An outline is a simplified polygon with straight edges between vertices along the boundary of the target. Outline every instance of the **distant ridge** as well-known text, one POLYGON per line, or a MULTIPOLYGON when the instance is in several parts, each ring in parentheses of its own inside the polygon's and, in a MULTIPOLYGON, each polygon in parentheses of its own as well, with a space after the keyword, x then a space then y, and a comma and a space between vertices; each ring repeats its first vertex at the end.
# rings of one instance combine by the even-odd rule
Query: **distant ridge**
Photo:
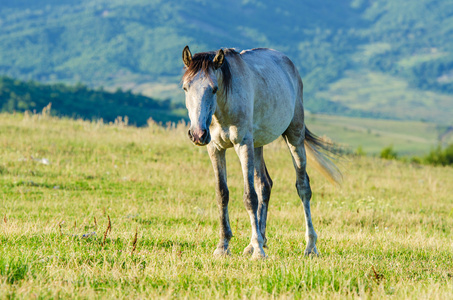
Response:
POLYGON ((138 126, 146 125, 149 118, 153 118, 155 122, 176 122, 182 119, 184 115, 172 111, 177 108, 168 101, 159 101, 140 95, 136 95, 128 91, 124 92, 120 90, 113 92, 108 92, 101 89, 93 90, 81 84, 70 86, 62 84, 54 84, 50 85, 38 83, 33 81, 23 82, 25 81, 15 80, 9 77, 0 77, 0 112, 15 112, 33 111, 40 112, 51 102, 52 114, 59 116, 74 117, 87 119, 91 120, 96 119, 102 119, 107 122, 113 122, 118 116, 125 117, 127 116, 130 124, 134 124, 138 126))

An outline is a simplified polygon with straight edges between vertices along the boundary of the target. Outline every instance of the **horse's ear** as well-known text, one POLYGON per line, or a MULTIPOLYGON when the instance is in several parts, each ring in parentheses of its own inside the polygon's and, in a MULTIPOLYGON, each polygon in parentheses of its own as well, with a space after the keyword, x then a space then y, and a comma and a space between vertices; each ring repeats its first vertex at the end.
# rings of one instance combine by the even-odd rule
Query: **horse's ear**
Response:
POLYGON ((182 57, 183 61, 186 67, 190 67, 189 66, 192 60, 192 55, 190 51, 189 46, 186 45, 184 49, 183 48, 182 57))
POLYGON ((221 49, 220 49, 214 58, 213 61, 215 69, 217 69, 221 67, 223 65, 225 57, 224 51, 221 49))

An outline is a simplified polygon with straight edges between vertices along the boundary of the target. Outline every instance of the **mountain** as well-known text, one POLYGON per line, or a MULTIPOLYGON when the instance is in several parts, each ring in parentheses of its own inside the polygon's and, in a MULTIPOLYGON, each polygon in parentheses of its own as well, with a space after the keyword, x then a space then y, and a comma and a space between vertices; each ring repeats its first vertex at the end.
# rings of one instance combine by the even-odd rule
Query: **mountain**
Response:
POLYGON ((407 1, 397 0, 307 1, 285 0, 276 1, 248 0, 233 0, 226 2, 199 0, 132 0, 127 2, 116 0, 0 0, 0 73, 19 78, 50 82, 82 83, 92 87, 120 87, 160 98, 171 98, 176 102, 182 102, 183 94, 179 89, 179 82, 182 71, 181 50, 187 43, 194 52, 230 47, 242 48, 269 47, 285 52, 296 64, 304 80, 306 107, 311 111, 346 115, 398 119, 426 120, 451 124, 453 112, 453 8, 451 1, 431 0, 407 1))

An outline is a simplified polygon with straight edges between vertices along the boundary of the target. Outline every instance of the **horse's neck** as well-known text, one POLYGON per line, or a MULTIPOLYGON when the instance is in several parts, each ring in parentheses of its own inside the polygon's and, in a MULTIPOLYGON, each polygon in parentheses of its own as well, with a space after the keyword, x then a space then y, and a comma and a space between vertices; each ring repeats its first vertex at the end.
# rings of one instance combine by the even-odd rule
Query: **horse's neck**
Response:
POLYGON ((230 87, 228 91, 224 91, 223 80, 221 71, 217 71, 216 75, 220 92, 217 97, 217 107, 214 116, 221 124, 238 115, 238 111, 246 103, 242 103, 245 98, 253 98, 253 96, 247 97, 246 94, 251 93, 252 88, 249 79, 251 74, 243 74, 246 72, 251 72, 241 58, 237 57, 238 58, 233 58, 229 61, 230 65, 230 70, 232 78, 230 87), (240 96, 237 94, 240 93, 240 96))
POLYGON ((223 95, 218 95, 217 98, 217 105, 216 110, 214 113, 213 118, 217 123, 222 124, 227 117, 228 113, 228 107, 226 102, 227 100, 225 96, 223 95))
POLYGON ((223 77, 221 72, 220 70, 215 73, 216 74, 218 85, 219 92, 217 94, 217 106, 214 115, 215 118, 220 121, 223 119, 225 114, 228 107, 227 101, 229 96, 231 95, 231 90, 233 89, 232 85, 229 92, 224 90, 225 88, 223 84, 223 77))

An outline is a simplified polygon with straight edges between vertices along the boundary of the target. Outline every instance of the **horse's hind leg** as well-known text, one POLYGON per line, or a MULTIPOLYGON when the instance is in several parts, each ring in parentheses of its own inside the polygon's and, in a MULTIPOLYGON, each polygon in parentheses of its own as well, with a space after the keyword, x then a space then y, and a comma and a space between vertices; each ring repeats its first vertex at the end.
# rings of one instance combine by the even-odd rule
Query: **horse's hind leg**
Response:
POLYGON ((217 247, 214 253, 214 255, 220 256, 225 255, 231 254, 228 248, 230 240, 232 236, 232 232, 230 227, 228 211, 229 191, 227 186, 226 167, 225 154, 226 150, 218 150, 210 143, 207 148, 213 167, 216 179, 216 195, 220 218, 220 239, 217 247))
MULTIPOLYGON (((263 238, 263 247, 266 247, 267 240, 265 236, 268 206, 269 201, 272 187, 273 183, 268 173, 263 156, 263 147, 259 147, 254 149, 254 183, 255 189, 257 193, 258 199, 258 217, 259 229, 263 238)), ((244 254, 253 254, 253 245, 249 244, 244 250, 244 254)))
POLYGON ((306 172, 306 154, 304 144, 304 127, 299 127, 299 129, 295 130, 288 129, 283 135, 290 150, 296 172, 296 186, 299 196, 303 203, 306 223, 306 239, 307 245, 304 254, 307 256, 311 254, 319 255, 316 247, 317 235, 314 229, 311 216, 310 205, 310 201, 312 193, 311 191, 308 174, 306 172))

